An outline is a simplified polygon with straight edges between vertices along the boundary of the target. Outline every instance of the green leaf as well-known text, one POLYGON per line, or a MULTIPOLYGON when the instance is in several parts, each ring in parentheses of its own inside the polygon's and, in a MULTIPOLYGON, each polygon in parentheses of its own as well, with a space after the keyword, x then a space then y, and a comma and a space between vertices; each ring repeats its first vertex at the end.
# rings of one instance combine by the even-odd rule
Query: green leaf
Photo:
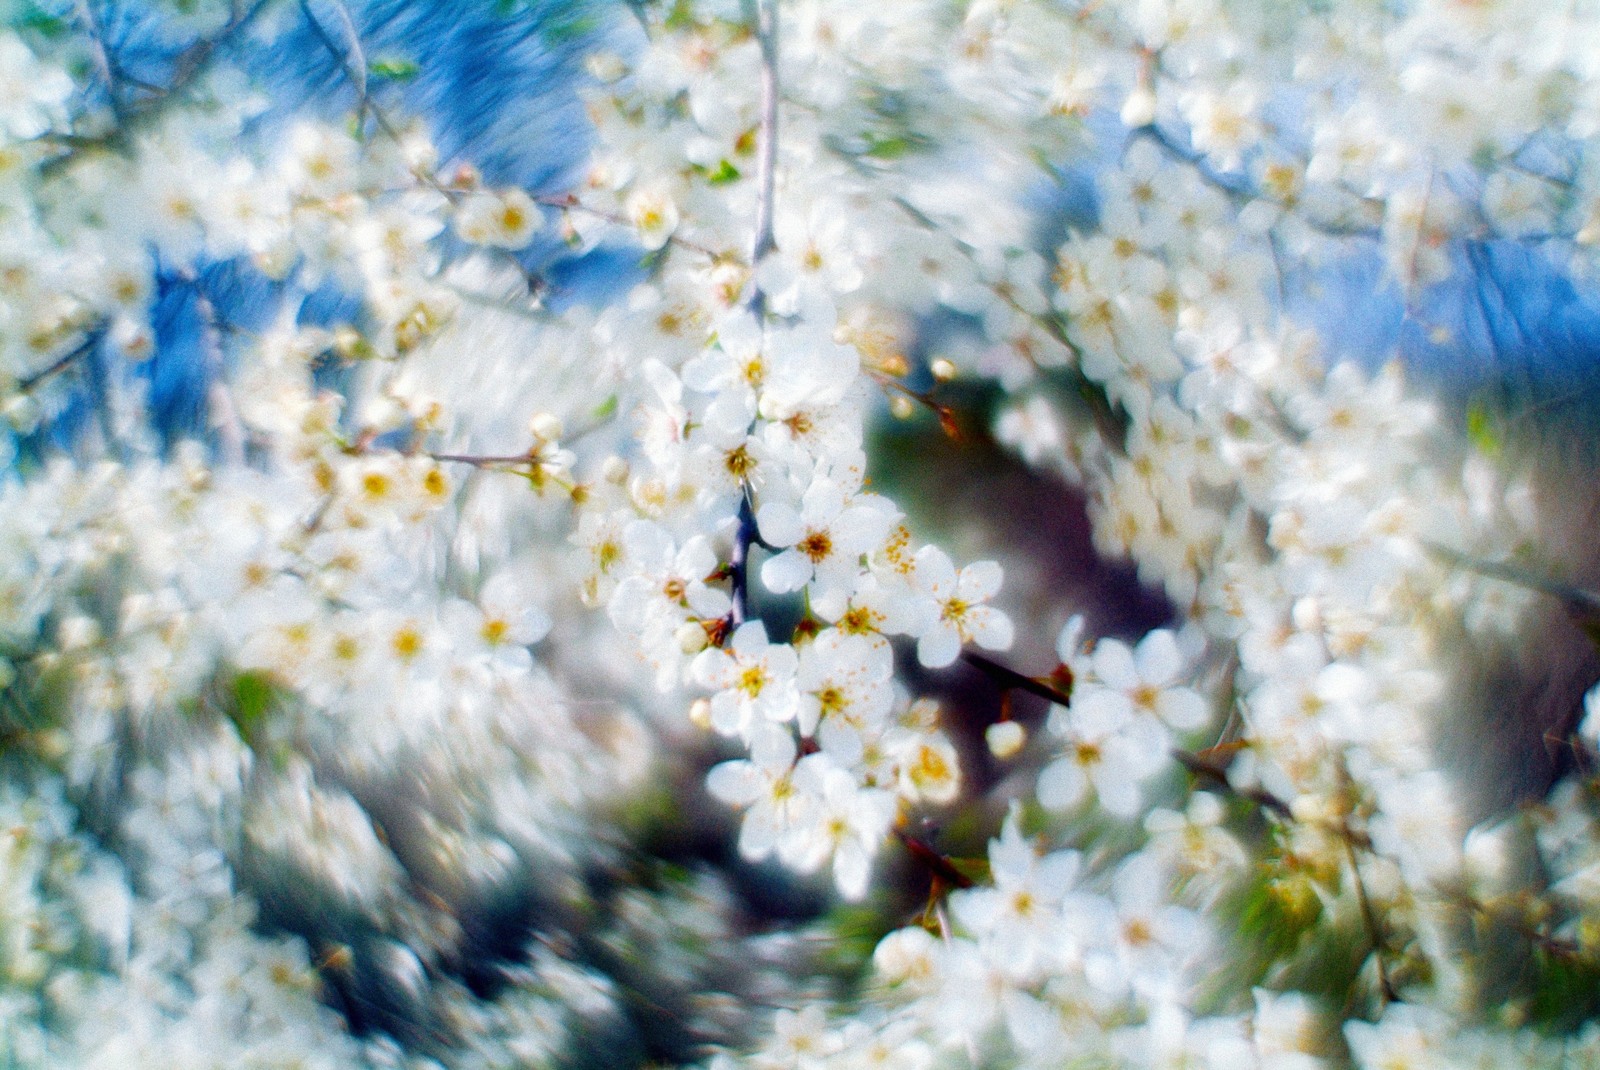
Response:
POLYGON ((1531 1000, 1527 1008, 1530 1022, 1557 1031, 1573 1030, 1600 1015, 1600 963, 1588 957, 1537 949, 1534 956, 1531 1000))
POLYGON ((42 9, 37 3, 29 2, 24 5, 21 11, 10 20, 13 29, 21 31, 31 31, 47 38, 57 38, 67 33, 71 29, 67 21, 42 9))
POLYGON ((722 185, 736 181, 742 177, 741 173, 728 159, 722 159, 716 169, 704 169, 707 182, 713 186, 722 185))
POLYGON ((836 907, 826 915, 825 923, 833 938, 823 945, 821 956, 823 965, 838 976, 851 979, 861 977, 870 965, 872 954, 883 937, 895 928, 893 921, 879 906, 871 903, 859 904, 844 903, 836 907))
POLYGON ((232 701, 229 706, 228 714, 243 740, 253 747, 257 745, 268 714, 281 695, 282 690, 267 673, 252 670, 240 673, 232 680, 231 691, 232 701))
POLYGON ((903 157, 919 147, 919 140, 909 135, 897 135, 883 136, 869 135, 868 142, 864 155, 875 159, 886 160, 893 160, 903 157))
POLYGON ((976 856, 974 857, 946 857, 946 862, 959 873, 976 884, 985 884, 990 882, 990 866, 987 857, 976 856))
POLYGON ((695 25, 692 3, 687 0, 675 0, 671 9, 666 16, 664 22, 664 28, 673 31, 691 28, 695 25))
POLYGON ((1483 402, 1474 402, 1469 408, 1466 415, 1468 439, 1477 450, 1487 457, 1493 458, 1500 455, 1503 444, 1495 420, 1483 402))
POLYGON ((619 403, 617 394, 611 394, 599 405, 593 411, 592 416, 597 421, 604 421, 616 413, 619 403))
POLYGON ((398 82, 413 80, 420 72, 420 66, 414 61, 399 57, 377 57, 370 61, 367 67, 369 75, 374 78, 398 82))
POLYGON ((599 20, 594 14, 581 9, 558 15, 548 15, 539 28, 540 37, 548 46, 556 46, 576 40, 593 32, 599 26, 599 20))

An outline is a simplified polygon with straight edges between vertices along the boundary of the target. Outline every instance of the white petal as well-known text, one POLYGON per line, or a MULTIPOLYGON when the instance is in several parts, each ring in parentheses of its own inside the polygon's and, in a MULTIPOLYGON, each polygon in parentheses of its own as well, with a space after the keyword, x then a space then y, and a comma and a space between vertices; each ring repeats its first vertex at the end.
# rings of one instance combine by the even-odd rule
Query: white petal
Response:
POLYGON ((865 896, 870 874, 869 858, 861 846, 846 843, 838 848, 834 862, 834 878, 840 893, 847 901, 858 901, 865 896))
POLYGON ((842 553, 856 555, 873 550, 884 540, 893 521, 893 516, 880 509, 853 506, 844 510, 830 527, 833 539, 842 553))
POLYGON ((961 647, 960 636, 956 629, 948 624, 940 622, 929 629, 918 642, 917 648, 919 661, 928 668, 940 668, 952 664, 959 655, 961 647))
POLYGON ((830 524, 842 511, 844 504, 844 493, 838 484, 830 479, 822 478, 812 483, 803 496, 801 511, 806 525, 812 527, 821 527, 830 524))
POLYGON ((1102 771, 1100 775, 1092 775, 1101 806, 1108 812, 1119 817, 1131 817, 1137 814, 1140 806, 1141 798, 1137 783, 1121 775, 1107 775, 1102 771))
POLYGON ((993 561, 979 561, 967 565, 961 572, 957 582, 957 596, 968 602, 980 602, 988 600, 998 593, 1003 583, 1003 571, 1000 565, 993 561))
POLYGON ((719 763, 707 773, 706 788, 713 797, 733 806, 745 806, 755 801, 765 791, 765 779, 751 762, 742 760, 719 763))
POLYGON ((773 593, 785 593, 799 590, 811 580, 813 573, 813 565, 810 559, 796 550, 789 549, 767 560, 761 567, 761 578, 764 585, 773 593))
POLYGON ((759 806, 752 809, 746 814, 739 837, 739 849, 742 856, 750 861, 758 861, 770 855, 779 843, 782 832, 776 812, 769 806, 759 806))
POLYGON ((1063 810, 1074 806, 1081 800, 1087 783, 1081 768, 1071 755, 1056 760, 1043 770, 1038 779, 1036 793, 1041 805, 1052 810, 1063 810))
POLYGON ((758 527, 762 538, 767 544, 777 547, 789 547, 800 541, 806 534, 800 513, 786 503, 776 502, 763 505, 757 513, 758 527))
POLYGON ((954 567, 948 556, 936 547, 928 546, 919 551, 914 559, 916 582, 921 589, 940 599, 947 598, 954 592, 957 580, 954 567))
POLYGON ((758 658, 768 648, 769 643, 764 624, 761 620, 752 620, 744 623, 735 631, 728 644, 733 652, 743 658, 758 658))
POLYGON ((1184 731, 1201 727, 1209 720, 1209 711, 1203 698, 1189 687, 1169 689, 1161 693, 1156 702, 1156 713, 1170 727, 1184 731))
POLYGON ((1131 691, 1140 686, 1142 682, 1137 671, 1133 654, 1125 644, 1115 640, 1103 639, 1097 644, 1093 659, 1093 668, 1096 677, 1107 686, 1119 690, 1131 691))
POLYGON ((970 610, 966 616, 972 638, 978 645, 990 650, 1008 650, 1011 646, 1015 635, 1012 623, 1007 616, 999 611, 980 606, 970 610))
POLYGON ((1135 652, 1135 658, 1138 674, 1145 683, 1158 687, 1171 682, 1177 678, 1184 668, 1184 660, 1173 633, 1165 628, 1150 632, 1139 644, 1135 652))

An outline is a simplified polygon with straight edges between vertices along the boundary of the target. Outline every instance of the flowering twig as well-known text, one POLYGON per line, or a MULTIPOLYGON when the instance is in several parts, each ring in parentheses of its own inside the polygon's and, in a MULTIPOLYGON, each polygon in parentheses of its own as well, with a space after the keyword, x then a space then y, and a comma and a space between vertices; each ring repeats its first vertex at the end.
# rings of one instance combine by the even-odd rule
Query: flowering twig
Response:
POLYGON ((174 76, 166 86, 151 86, 129 79, 122 79, 145 90, 151 95, 138 105, 117 109, 118 125, 106 133, 94 136, 47 134, 40 139, 64 147, 62 153, 40 165, 41 174, 48 175, 69 165, 85 151, 99 149, 127 150, 130 134, 140 126, 155 121, 208 69, 223 44, 255 20, 274 0, 258 0, 244 9, 235 8, 228 22, 212 36, 200 38, 179 54, 174 62, 174 76))
POLYGON ((775 248, 773 223, 777 150, 779 93, 778 74, 778 35, 777 0, 746 0, 747 6, 754 8, 754 30, 761 55, 761 109, 758 133, 757 192, 755 230, 751 254, 751 267, 755 268, 763 257, 775 248))
POLYGON ((15 389, 20 393, 28 393, 45 381, 65 370, 91 352, 104 333, 104 328, 102 324, 89 331, 77 345, 45 367, 17 381, 15 389))
MULTIPOLYGON (((757 201, 750 257, 751 271, 758 269, 761 259, 775 248, 773 223, 779 90, 777 64, 778 32, 776 0, 746 0, 747 11, 751 11, 754 29, 761 55, 761 114, 758 135, 757 201)), ((748 566, 750 549, 758 536, 749 484, 742 485, 734 543, 730 555, 729 566, 732 605, 728 614, 735 628, 747 618, 749 610, 748 566)), ((765 294, 757 283, 749 302, 750 310, 760 319, 766 308, 765 294)))
POLYGON ((1583 621, 1600 621, 1600 594, 1508 564, 1477 559, 1440 544, 1426 541, 1422 545, 1425 550, 1446 564, 1466 569, 1487 577, 1500 580, 1558 598, 1572 615, 1583 621))
POLYGON ((1367 891, 1350 831, 1345 825, 1339 838, 1351 871, 1353 884, 1359 909, 1372 944, 1372 952, 1381 996, 1385 1004, 1399 1001, 1399 996, 1394 988, 1385 963, 1385 954, 1387 947, 1378 918, 1367 891))

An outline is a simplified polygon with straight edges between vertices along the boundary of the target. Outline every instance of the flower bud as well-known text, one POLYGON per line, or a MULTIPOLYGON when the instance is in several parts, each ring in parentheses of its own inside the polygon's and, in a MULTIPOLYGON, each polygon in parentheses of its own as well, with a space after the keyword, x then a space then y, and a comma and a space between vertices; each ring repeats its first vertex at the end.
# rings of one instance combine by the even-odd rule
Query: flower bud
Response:
POLYGON ((531 417, 529 423, 529 429, 534 438, 542 442, 558 441, 561 437, 563 432, 563 424, 559 417, 547 412, 538 412, 531 417))
POLYGON ((992 755, 999 760, 1009 759, 1018 753, 1026 741, 1026 732, 1017 721, 1002 721, 989 725, 985 732, 985 740, 992 755))
POLYGON ((1157 102, 1154 92, 1147 86, 1141 85, 1132 92, 1123 105, 1120 115, 1121 121, 1130 128, 1146 126, 1155 121, 1157 102))
POLYGON ((674 635, 681 651, 687 655, 697 654, 708 646, 709 640, 704 627, 699 623, 692 621, 688 621, 678 627, 674 635))

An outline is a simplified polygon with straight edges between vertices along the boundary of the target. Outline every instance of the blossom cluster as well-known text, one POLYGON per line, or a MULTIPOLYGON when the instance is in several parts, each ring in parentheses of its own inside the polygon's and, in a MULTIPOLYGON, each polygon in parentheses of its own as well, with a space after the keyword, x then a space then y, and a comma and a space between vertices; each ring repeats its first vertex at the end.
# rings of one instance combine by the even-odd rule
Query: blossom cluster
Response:
POLYGON ((0 31, 0 401, 10 475, 0 495, 0 1008, 6 1057, 22 1065, 567 1066, 601 1036, 631 1057, 765 1068, 1102 1065, 1248 1067, 1531 1065, 1596 1057, 1600 832, 1594 729, 1574 708, 1549 727, 1575 770, 1528 806, 1444 762, 1465 715, 1518 717, 1505 690, 1475 686, 1471 652, 1560 631, 1551 596, 1592 623, 1599 600, 1563 579, 1546 530, 1575 507, 1492 426, 1463 434, 1391 364, 1359 363, 1316 315, 1339 269, 1366 263, 1435 347, 1470 346, 1444 314, 1451 285, 1509 242, 1576 285, 1594 274, 1600 109, 1590 6, 1327 4, 1305 12, 1250 2, 678 0, 597 14, 581 90, 594 144, 580 176, 532 189, 501 178, 408 116, 405 66, 366 54, 379 29, 354 4, 204 3, 102 26, 93 2, 0 31), (992 387, 994 438, 1086 496, 1095 545, 1166 596, 1175 620, 1140 637, 1090 637, 1075 605, 1023 613, 1007 602, 1001 563, 920 538, 913 504, 880 491, 870 428, 884 413, 959 433, 951 378, 992 387), (804 887, 808 873, 873 917, 876 942, 842 993, 798 974, 805 941, 753 937, 729 876, 675 868, 639 845, 694 807, 700 791, 737 816, 727 866, 804 887), (342 123, 278 112, 252 85, 251 56, 296 33, 327 62, 352 104, 342 123), (912 680, 977 672, 1007 694, 977 749, 912 680), (537 249, 578 259, 623 249, 637 264, 595 302, 547 300, 537 249), (874 879, 897 838, 930 885, 925 909, 907 915, 874 879), (182 353, 202 389, 187 435, 163 420, 160 390, 182 353), (948 855, 921 817, 993 830, 978 859, 948 855), (1003 663, 1018 638, 1058 632, 1050 666, 1003 663))

